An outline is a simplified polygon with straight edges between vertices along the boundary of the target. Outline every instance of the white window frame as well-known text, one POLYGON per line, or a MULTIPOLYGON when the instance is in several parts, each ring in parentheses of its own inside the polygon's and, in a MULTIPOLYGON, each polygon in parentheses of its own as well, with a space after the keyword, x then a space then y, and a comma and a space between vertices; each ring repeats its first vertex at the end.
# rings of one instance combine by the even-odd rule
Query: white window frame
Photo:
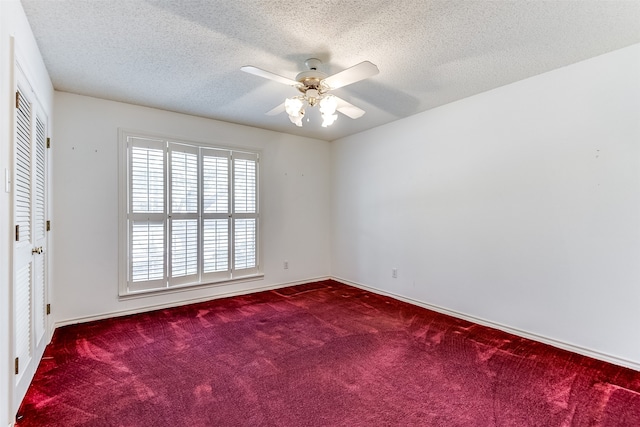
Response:
MULTIPOLYGON (((195 142, 119 128, 119 298, 135 297, 150 294, 182 291, 196 287, 220 285, 263 278, 261 264, 260 187, 260 152, 252 149, 234 148, 209 143, 195 142), (131 201, 132 187, 132 167, 130 158, 132 146, 162 150, 164 154, 163 175, 163 213, 146 213, 134 212, 131 201), (164 236, 163 271, 161 279, 145 281, 132 281, 132 259, 130 245, 134 221, 163 224, 164 236), (173 212, 172 199, 172 176, 173 170, 169 165, 174 152, 193 154, 197 154, 197 213, 189 212, 173 212), (171 246, 173 221, 182 220, 197 220, 197 273, 172 278, 172 255, 171 246), (203 160, 205 156, 227 159, 228 176, 227 181, 227 207, 225 212, 204 212, 204 195, 203 160), (204 225, 207 220, 227 220, 228 254, 225 270, 204 273, 204 225), (255 212, 236 212, 235 195, 235 161, 247 160, 255 162, 255 188, 255 212), (255 229, 255 241, 249 243, 255 243, 255 262, 248 268, 236 269, 234 236, 236 220, 254 219, 255 229)), ((222 230, 224 237, 224 224, 222 230)), ((224 264, 224 253, 222 259, 224 264)))

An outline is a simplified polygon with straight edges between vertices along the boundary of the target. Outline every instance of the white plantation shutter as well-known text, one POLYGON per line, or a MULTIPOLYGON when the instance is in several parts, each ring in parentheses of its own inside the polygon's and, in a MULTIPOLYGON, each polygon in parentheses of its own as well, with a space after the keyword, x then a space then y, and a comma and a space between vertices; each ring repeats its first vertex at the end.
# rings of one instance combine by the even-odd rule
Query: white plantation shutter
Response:
POLYGON ((133 137, 128 137, 128 148, 129 191, 128 206, 128 245, 129 251, 128 288, 130 292, 166 287, 166 239, 165 154, 165 143, 161 140, 133 137))
POLYGON ((199 174, 198 163, 198 148, 193 146, 174 143, 169 143, 169 163, 171 208, 169 216, 171 249, 170 260, 169 285, 173 285, 198 282, 199 249, 199 234, 198 225, 199 199, 198 178, 199 174))
POLYGON ((233 190, 234 194, 233 221, 234 236, 233 271, 257 272, 258 263, 257 256, 257 231, 258 217, 257 180, 258 160, 257 155, 249 153, 233 153, 233 190))
POLYGON ((122 139, 126 142, 126 166, 121 168, 127 187, 127 214, 126 275, 126 287, 120 291, 122 295, 143 291, 221 282, 259 274, 258 231, 258 154, 215 148, 195 144, 129 134, 125 132, 122 139))
POLYGON ((221 150, 201 148, 202 158, 202 192, 203 196, 202 223, 203 237, 202 241, 203 251, 203 280, 218 280, 230 277, 230 215, 230 152, 226 150, 221 150))

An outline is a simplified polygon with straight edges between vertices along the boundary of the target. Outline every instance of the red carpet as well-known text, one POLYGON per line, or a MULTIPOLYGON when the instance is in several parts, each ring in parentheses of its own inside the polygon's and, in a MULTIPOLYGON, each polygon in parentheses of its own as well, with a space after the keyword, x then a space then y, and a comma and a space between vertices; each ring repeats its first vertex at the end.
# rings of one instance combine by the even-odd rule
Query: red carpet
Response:
POLYGON ((19 412, 21 426, 356 426, 640 426, 640 372, 604 363, 327 280, 313 284, 66 327, 57 330, 19 412))

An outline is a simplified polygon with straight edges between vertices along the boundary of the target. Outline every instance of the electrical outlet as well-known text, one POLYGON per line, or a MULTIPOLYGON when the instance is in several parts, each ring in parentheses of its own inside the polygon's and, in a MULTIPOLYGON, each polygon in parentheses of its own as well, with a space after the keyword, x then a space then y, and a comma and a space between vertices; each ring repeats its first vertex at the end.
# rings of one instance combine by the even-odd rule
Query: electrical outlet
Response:
POLYGON ((392 278, 397 278, 397 274, 398 274, 397 268, 393 268, 392 271, 392 278))
POLYGON ((288 269, 289 268, 289 264, 287 260, 285 260, 283 264, 284 269, 288 269))

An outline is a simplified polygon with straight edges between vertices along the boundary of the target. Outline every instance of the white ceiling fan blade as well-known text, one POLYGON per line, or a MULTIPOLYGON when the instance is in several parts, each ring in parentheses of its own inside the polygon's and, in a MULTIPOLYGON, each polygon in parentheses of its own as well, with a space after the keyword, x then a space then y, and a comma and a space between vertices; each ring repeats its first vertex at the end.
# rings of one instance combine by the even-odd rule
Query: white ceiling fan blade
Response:
POLYGON ((342 99, 338 97, 335 97, 337 102, 337 111, 351 118, 352 119, 356 119, 362 117, 365 113, 365 111, 342 99))
POLYGON ((242 66, 241 70, 250 74, 251 74, 268 79, 287 85, 292 86, 300 86, 300 83, 296 81, 273 73, 253 66, 242 66))
POLYGON ((279 105, 266 113, 265 114, 270 116, 274 116, 279 114, 283 112, 285 112, 285 104, 284 102, 279 105))
POLYGON ((360 63, 335 74, 324 79, 323 82, 331 89, 336 89, 359 81, 375 75, 379 73, 377 66, 367 60, 360 63))

